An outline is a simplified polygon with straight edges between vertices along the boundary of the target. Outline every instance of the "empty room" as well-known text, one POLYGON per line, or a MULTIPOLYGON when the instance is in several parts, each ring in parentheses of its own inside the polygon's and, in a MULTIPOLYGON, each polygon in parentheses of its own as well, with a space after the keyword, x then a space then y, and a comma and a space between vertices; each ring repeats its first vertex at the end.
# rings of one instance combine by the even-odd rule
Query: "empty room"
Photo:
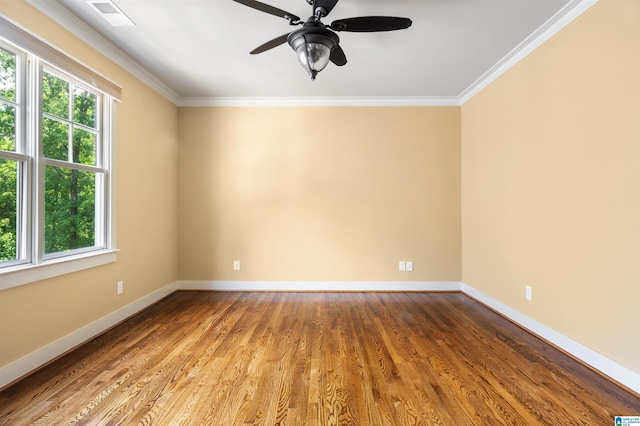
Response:
POLYGON ((640 3, 636 0, 399 0, 391 2, 344 0, 0 0, 0 425, 640 425, 640 3))

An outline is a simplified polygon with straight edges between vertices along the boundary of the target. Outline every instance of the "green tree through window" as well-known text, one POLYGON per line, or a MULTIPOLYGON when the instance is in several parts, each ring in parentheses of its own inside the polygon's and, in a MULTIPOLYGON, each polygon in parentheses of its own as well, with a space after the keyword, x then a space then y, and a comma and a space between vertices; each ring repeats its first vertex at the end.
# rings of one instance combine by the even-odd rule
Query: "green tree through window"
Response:
MULTIPOLYGON (((18 194, 17 180, 18 160, 0 157, 0 262, 17 259, 17 204, 18 194)), ((0 48, 0 152, 4 151, 11 152, 16 150, 16 55, 0 48)))

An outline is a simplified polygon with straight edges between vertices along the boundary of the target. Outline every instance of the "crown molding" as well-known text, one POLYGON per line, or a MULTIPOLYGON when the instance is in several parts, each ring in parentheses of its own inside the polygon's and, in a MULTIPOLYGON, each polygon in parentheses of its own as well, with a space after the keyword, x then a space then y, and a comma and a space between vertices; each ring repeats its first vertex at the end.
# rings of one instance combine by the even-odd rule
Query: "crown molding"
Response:
POLYGON ((352 98, 342 97, 284 97, 262 98, 243 98, 239 97, 233 98, 213 98, 181 98, 177 105, 183 107, 205 107, 218 106, 222 107, 237 106, 276 107, 307 106, 335 106, 350 107, 399 106, 460 106, 460 100, 456 97, 356 97, 352 98))
POLYGON ((42 0, 28 0, 26 1, 102 54, 143 82, 170 101, 177 105, 180 100, 180 96, 168 86, 139 64, 132 58, 114 45, 57 2, 42 0))
POLYGON ((474 82, 458 96, 461 106, 507 71, 518 63, 589 9, 600 1, 598 0, 572 0, 560 10, 498 62, 474 82))
POLYGON ((288 98, 283 97, 263 98, 239 97, 182 97, 147 70, 58 3, 45 0, 26 0, 32 5, 63 26, 75 35, 149 86, 177 106, 184 107, 229 106, 262 106, 266 107, 283 106, 461 106, 589 9, 600 0, 571 0, 559 11, 457 96, 445 97, 356 97, 352 98, 334 97, 316 98, 312 97, 288 98))

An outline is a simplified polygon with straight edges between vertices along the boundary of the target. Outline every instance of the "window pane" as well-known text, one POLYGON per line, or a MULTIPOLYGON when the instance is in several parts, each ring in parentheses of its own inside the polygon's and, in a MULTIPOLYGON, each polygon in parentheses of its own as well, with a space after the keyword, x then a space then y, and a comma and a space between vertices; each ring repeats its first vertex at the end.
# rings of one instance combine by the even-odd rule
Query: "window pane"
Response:
POLYGON ((0 48, 0 97, 14 102, 16 99, 15 95, 16 91, 16 56, 0 48))
POLYGON ((45 224, 44 246, 46 254, 82 248, 95 246, 95 206, 96 174, 88 172, 52 166, 46 166, 45 175, 45 204, 44 208, 45 224))
POLYGON ((68 125, 55 120, 44 117, 43 120, 43 133, 42 137, 43 141, 43 155, 48 158, 66 161, 68 160, 68 137, 69 127, 68 125))
POLYGON ((73 162, 81 164, 91 165, 95 165, 96 140, 96 136, 94 133, 78 128, 74 128, 73 139, 73 162))
POLYGON ((15 107, 0 102, 0 150, 14 151, 16 146, 16 112, 15 107))
POLYGON ((96 95, 76 87, 74 90, 74 99, 73 122, 84 125, 96 129, 96 121, 97 99, 96 95))
POLYGON ((69 83, 53 75, 43 72, 42 89, 43 93, 42 102, 42 108, 44 112, 63 118, 69 118, 69 83))
POLYGON ((12 160, 0 159, 0 261, 16 260, 17 256, 17 198, 18 194, 17 187, 17 162, 12 160))

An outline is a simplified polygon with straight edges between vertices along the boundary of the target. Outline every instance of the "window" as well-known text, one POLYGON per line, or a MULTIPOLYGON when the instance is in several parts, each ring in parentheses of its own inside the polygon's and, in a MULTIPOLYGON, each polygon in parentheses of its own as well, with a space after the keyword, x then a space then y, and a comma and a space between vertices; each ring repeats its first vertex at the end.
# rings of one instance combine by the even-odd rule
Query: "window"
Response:
POLYGON ((1 289, 109 262, 115 260, 112 218, 113 205, 111 194, 111 132, 113 111, 121 89, 0 17, 0 280, 1 289))
POLYGON ((42 71, 41 146, 44 171, 44 231, 43 235, 44 255, 91 248, 104 248, 105 227, 100 225, 100 206, 104 197, 104 177, 106 173, 99 155, 102 138, 100 128, 98 102, 101 96, 47 71, 42 71))

